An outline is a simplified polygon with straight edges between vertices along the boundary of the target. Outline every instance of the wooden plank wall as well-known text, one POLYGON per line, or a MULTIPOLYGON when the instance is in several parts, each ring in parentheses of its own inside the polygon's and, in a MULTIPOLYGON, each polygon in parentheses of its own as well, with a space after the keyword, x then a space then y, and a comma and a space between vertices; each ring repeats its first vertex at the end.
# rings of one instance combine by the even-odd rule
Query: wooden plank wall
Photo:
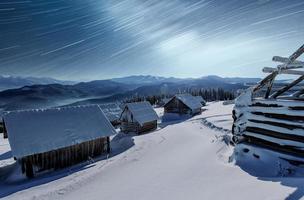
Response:
POLYGON ((137 131, 140 127, 139 123, 135 122, 126 122, 122 121, 121 124, 120 129, 121 127, 121 131, 126 133, 131 132, 137 132, 137 131))
POLYGON ((149 131, 154 130, 157 128, 157 120, 145 123, 143 126, 140 126, 140 124, 136 122, 122 122, 121 125, 121 131, 126 133, 130 132, 134 132, 139 134, 142 133, 149 131))
POLYGON ((157 128, 157 122, 156 120, 151 122, 146 123, 141 127, 140 128, 138 131, 138 133, 142 133, 154 130, 157 128))
POLYGON ((36 172, 42 171, 50 169, 58 169, 73 165, 89 159, 100 155, 105 152, 107 152, 109 149, 108 143, 109 141, 106 136, 105 138, 98 138, 98 139, 63 148, 43 153, 27 156, 21 159, 22 170, 23 174, 25 171, 29 177, 33 176, 30 168, 36 172))
POLYGON ((233 114, 234 122, 232 131, 236 142, 247 142, 263 146, 282 152, 292 154, 299 156, 304 156, 304 102, 293 101, 277 100, 255 99, 251 105, 247 107, 235 107, 233 114))
POLYGON ((175 98, 174 99, 167 103, 164 107, 164 112, 167 113, 171 113, 186 114, 191 113, 191 109, 188 108, 184 103, 179 100, 175 98))

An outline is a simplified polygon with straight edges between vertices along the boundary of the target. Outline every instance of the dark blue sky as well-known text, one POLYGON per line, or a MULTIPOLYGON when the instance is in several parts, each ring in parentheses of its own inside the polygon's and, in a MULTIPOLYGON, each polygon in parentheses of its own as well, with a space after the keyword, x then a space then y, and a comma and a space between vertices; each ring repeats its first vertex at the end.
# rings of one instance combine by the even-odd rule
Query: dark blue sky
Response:
POLYGON ((304 0, 298 0, 161 0, 51 0, 0 0, 0 74, 7 75, 36 76, 47 76, 62 79, 81 80, 100 79, 138 74, 184 77, 198 77, 211 74, 226 76, 237 76, 260 77, 262 67, 274 65, 271 61, 273 55, 287 56, 304 43, 304 0))

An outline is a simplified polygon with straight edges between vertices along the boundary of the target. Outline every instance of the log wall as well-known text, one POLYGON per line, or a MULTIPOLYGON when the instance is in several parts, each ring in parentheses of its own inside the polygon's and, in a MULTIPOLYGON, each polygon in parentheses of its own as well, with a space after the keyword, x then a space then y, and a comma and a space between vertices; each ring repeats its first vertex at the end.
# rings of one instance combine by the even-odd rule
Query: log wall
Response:
POLYGON ((98 138, 98 139, 63 148, 43 153, 36 154, 24 157, 18 160, 21 162, 22 172, 26 174, 29 178, 33 177, 36 172, 52 169, 59 169, 67 167, 87 160, 91 157, 92 158, 100 155, 103 153, 110 151, 110 142, 108 137, 103 138, 98 138))
POLYGON ((121 122, 121 131, 126 133, 133 132, 138 134, 146 132, 153 130, 155 130, 157 127, 157 120, 145 123, 143 126, 140 126, 140 124, 136 122, 121 122))
POLYGON ((139 128, 138 133, 142 133, 150 131, 157 129, 157 120, 153 121, 146 123, 142 126, 139 128))
POLYGON ((234 139, 237 143, 246 142, 261 146, 285 153, 292 154, 299 156, 304 156, 304 102, 293 101, 289 100, 277 100, 255 99, 250 106, 236 106, 233 111, 233 115, 234 123, 232 128, 232 132, 234 136, 234 139))
POLYGON ((179 100, 175 98, 174 98, 164 106, 164 112, 167 113, 172 113, 185 114, 189 114, 191 113, 191 109, 190 109, 184 104, 179 100))

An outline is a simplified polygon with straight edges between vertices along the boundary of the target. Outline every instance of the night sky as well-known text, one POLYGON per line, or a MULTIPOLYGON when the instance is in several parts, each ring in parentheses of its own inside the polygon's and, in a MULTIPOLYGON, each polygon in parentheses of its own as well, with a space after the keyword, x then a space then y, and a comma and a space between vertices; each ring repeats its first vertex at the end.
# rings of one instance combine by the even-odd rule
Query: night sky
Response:
POLYGON ((25 0, 0 0, 0 75, 37 76, 51 77, 60 79, 83 80, 102 79, 132 75, 150 75, 184 77, 197 77, 209 75, 252 77, 263 77, 261 70, 264 66, 274 66, 270 59, 275 55, 288 56, 304 43, 304 0, 157 0, 25 0))

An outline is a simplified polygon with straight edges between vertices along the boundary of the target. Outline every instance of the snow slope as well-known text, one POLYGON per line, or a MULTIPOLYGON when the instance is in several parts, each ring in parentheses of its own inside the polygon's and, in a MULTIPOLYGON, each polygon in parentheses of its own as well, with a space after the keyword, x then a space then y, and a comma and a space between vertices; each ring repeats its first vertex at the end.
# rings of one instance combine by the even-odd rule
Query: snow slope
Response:
MULTIPOLYGON (((6 179, 0 187, 0 198, 9 199, 103 199, 109 200, 123 199, 127 200, 140 199, 224 199, 299 199, 304 197, 304 179, 289 177, 259 177, 249 174, 247 169, 238 166, 228 160, 233 153, 233 147, 229 146, 222 140, 224 135, 228 133, 231 126, 231 114, 232 105, 223 106, 221 102, 208 104, 205 111, 200 115, 160 124, 158 130, 140 136, 119 134, 112 139, 113 152, 108 158, 102 157, 90 163, 81 164, 65 170, 41 175, 31 181, 20 179, 18 171, 14 171, 14 176, 6 179)), ((162 109, 157 107, 156 112, 162 116, 162 109)), ((3 147, 0 154, 0 163, 4 162, 2 157, 3 147)))
MULTIPOLYGON (((14 163, 10 149, 10 147, 7 139, 5 140, 3 139, 3 135, 1 132, 0 136, 1 140, 0 138, 0 178, 1 176, 1 168, 9 165, 13 163, 14 163)), ((1 177, 0 179, 1 181, 1 177)))

